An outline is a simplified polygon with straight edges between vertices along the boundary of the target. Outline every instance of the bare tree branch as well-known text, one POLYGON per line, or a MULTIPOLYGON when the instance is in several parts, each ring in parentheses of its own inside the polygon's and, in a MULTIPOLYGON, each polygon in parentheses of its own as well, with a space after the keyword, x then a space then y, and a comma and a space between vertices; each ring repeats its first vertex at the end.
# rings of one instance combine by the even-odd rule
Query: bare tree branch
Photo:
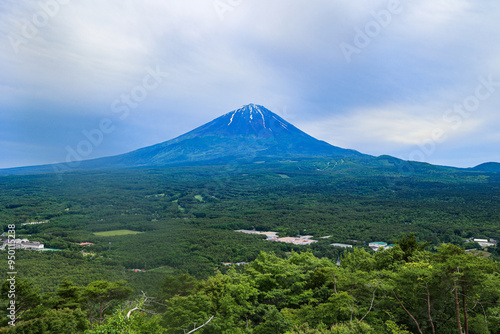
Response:
POLYGON ((212 315, 207 322, 206 322, 200 326, 186 333, 187 334, 194 333, 194 332, 208 324, 215 316, 216 315, 212 315))
POLYGON ((144 312, 152 314, 157 315, 157 313, 141 308, 152 300, 149 300, 155 298, 153 297, 149 297, 142 291, 141 290, 142 296, 142 298, 137 302, 138 304, 139 305, 135 307, 128 311, 127 315, 125 316, 128 318, 130 318, 131 314, 135 311, 140 310, 144 312))
POLYGON ((337 285, 336 276, 334 272, 333 271, 334 286, 334 291, 336 295, 337 293, 337 285))
POLYGON ((374 289, 372 298, 370 307, 368 311, 360 320, 361 321, 363 321, 365 318, 371 311, 372 310, 375 298, 375 295, 378 288, 378 286, 374 289))

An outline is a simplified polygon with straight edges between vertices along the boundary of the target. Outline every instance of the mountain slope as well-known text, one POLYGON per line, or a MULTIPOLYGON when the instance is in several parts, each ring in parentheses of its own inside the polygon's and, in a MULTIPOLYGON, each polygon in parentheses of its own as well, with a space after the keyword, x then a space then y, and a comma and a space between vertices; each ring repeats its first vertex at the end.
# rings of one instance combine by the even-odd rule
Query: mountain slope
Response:
POLYGON ((144 148, 116 157, 115 163, 127 165, 147 165, 152 164, 159 165, 184 162, 196 162, 235 159, 263 158, 267 157, 284 158, 318 157, 333 156, 361 156, 362 154, 356 151, 336 147, 312 137, 297 128, 269 110, 259 105, 250 104, 219 117, 210 122, 174 139, 159 144, 144 148))
POLYGON ((297 128, 279 116, 262 106, 253 104, 249 104, 219 117, 185 134, 171 140, 120 155, 76 162, 50 165, 24 167, 1 170, 1 174, 22 173, 49 172, 55 171, 110 168, 123 168, 139 166, 158 166, 176 164, 219 163, 235 160, 272 159, 318 158, 339 157, 370 157, 356 151, 337 147, 316 139, 297 128))

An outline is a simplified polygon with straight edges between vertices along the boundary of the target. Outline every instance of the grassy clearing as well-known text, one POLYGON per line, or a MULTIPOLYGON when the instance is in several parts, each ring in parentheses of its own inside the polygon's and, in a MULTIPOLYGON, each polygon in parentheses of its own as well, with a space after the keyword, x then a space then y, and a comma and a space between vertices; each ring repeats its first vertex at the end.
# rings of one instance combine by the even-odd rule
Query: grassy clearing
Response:
POLYGON ((129 230, 113 230, 111 231, 95 232, 94 235, 99 236, 113 236, 130 235, 139 234, 144 232, 133 231, 129 230))
POLYGON ((165 266, 161 266, 163 267, 160 267, 148 270, 150 272, 157 272, 162 273, 171 274, 175 273, 175 270, 173 268, 165 266))

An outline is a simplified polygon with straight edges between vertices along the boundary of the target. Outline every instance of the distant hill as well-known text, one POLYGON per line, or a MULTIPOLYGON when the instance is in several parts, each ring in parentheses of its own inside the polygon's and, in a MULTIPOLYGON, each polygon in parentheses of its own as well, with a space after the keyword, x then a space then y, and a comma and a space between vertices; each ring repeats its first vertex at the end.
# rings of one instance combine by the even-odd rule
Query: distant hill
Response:
POLYGON ((487 172, 500 172, 500 163, 494 162, 488 162, 479 165, 475 167, 474 167, 470 169, 474 171, 487 172))

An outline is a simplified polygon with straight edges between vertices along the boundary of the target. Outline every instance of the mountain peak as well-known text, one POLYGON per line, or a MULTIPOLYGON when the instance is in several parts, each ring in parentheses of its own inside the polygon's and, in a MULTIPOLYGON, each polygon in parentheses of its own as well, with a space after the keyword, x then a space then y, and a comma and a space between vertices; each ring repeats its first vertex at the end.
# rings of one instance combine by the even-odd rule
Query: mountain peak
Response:
POLYGON ((251 103, 252 104, 245 105, 240 108, 229 113, 227 113, 231 115, 230 121, 228 124, 229 127, 231 125, 233 121, 235 116, 242 118, 247 119, 251 122, 254 121, 254 113, 256 117, 256 120, 262 121, 263 126, 265 127, 265 118, 264 113, 268 112, 268 110, 262 106, 251 103), (260 119, 258 118, 261 117, 260 119))
POLYGON ((286 130, 290 127, 294 127, 283 119, 263 106, 251 103, 243 106, 224 115, 207 124, 219 126, 218 132, 222 131, 224 134, 231 135, 249 136, 266 137, 273 136, 276 132, 280 132, 286 130))
MULTIPOLYGON (((79 165, 79 169, 118 168, 137 166, 154 166, 175 164, 218 163, 230 161, 247 161, 258 158, 266 160, 281 159, 340 157, 363 156, 358 151, 340 148, 314 138, 299 129, 268 109, 260 105, 250 103, 223 115, 189 132, 168 141, 136 150, 131 152, 115 156, 83 161, 79 165)), ((46 165, 33 169, 39 171, 52 170, 54 165, 46 165)))
POLYGON ((265 107, 254 103, 250 103, 223 115, 183 135, 161 145, 184 144, 197 142, 196 150, 200 152, 217 151, 217 154, 235 157, 248 154, 265 156, 288 157, 294 156, 298 157, 352 155, 360 155, 359 152, 339 148, 314 138, 299 129, 265 107))

